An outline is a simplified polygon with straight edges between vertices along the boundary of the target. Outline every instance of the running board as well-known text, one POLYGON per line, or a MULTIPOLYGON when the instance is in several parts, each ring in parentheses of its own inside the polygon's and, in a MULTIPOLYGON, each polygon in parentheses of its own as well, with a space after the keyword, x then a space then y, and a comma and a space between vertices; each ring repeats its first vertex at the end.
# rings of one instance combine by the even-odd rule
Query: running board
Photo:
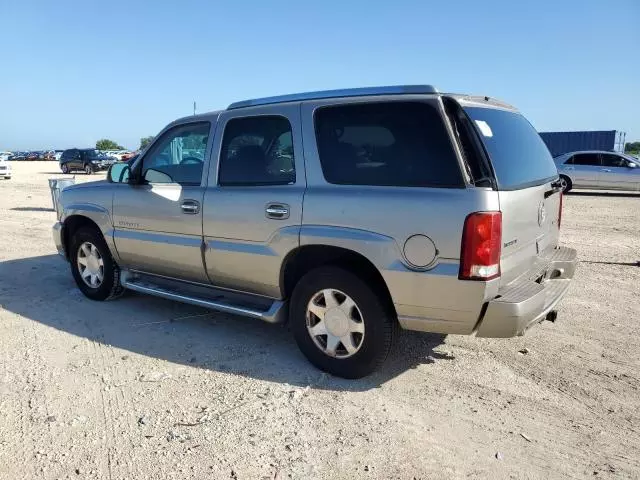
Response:
POLYGON ((232 314, 258 319, 271 323, 283 323, 286 318, 286 305, 283 301, 267 299, 261 297, 240 294, 199 285, 195 286, 185 282, 134 272, 121 271, 121 286, 134 291, 188 304, 232 314))

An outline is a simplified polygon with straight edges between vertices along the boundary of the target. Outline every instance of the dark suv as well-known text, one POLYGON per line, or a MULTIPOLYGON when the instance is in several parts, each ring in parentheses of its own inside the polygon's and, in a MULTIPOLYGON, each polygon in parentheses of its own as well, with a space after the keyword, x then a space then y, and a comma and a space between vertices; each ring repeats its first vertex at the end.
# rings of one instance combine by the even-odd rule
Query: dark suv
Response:
POLYGON ((82 149, 72 148, 64 151, 60 159, 60 167, 63 173, 67 174, 75 170, 82 170, 87 174, 91 174, 97 171, 108 169, 114 162, 113 160, 101 155, 101 154, 94 149, 82 149))

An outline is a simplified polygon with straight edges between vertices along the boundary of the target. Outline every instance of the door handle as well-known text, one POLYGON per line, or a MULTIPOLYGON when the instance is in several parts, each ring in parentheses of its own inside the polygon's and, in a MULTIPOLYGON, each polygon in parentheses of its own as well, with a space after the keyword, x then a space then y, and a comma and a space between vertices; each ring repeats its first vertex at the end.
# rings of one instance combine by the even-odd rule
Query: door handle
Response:
POLYGON ((611 170, 609 169, 603 169, 600 171, 605 172, 611 172, 611 170))
POLYGON ((576 168, 572 167, 565 167, 565 170, 573 170, 576 168))
POLYGON ((193 200, 186 200, 181 204, 181 208, 184 214, 198 214, 200 209, 200 205, 197 201, 193 200))
POLYGON ((275 219, 279 220, 288 219, 290 215, 290 210, 289 205, 285 204, 277 203, 271 203, 266 206, 265 211, 266 217, 271 219, 275 219))

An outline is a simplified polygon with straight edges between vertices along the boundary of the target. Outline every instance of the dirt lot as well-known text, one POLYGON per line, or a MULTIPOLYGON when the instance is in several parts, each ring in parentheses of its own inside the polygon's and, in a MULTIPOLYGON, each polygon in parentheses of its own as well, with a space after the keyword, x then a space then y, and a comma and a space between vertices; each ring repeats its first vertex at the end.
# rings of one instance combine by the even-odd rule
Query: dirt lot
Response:
MULTIPOLYGON (((523 337, 503 341, 454 336, 403 334, 384 369, 361 381, 345 381, 322 374, 304 360, 287 329, 135 294, 105 304, 85 300, 76 288, 67 265, 56 254, 49 229, 55 220, 46 180, 59 170, 54 162, 14 163, 14 179, 0 183, 0 479, 71 478, 128 479, 419 478, 640 478, 640 267, 640 196, 575 194, 566 197, 561 242, 578 249, 580 260, 574 284, 561 306, 559 322, 542 324, 523 337)), ((98 178, 77 175, 78 182, 98 178)))

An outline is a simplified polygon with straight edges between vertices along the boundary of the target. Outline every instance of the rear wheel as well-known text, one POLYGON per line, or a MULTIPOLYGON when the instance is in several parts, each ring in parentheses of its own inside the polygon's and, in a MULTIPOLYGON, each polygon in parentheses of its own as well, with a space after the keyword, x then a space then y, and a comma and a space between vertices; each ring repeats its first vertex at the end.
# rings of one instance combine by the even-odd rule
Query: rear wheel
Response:
POLYGON ((297 343, 300 349, 310 362, 320 369, 337 376, 352 379, 364 377, 381 366, 387 357, 392 345, 396 319, 377 292, 369 287, 363 280, 349 271, 333 266, 317 268, 308 273, 298 283, 291 298, 290 318, 291 326, 297 343))
POLYGON ((83 227, 73 234, 70 244, 69 259, 73 276, 79 289, 90 299, 100 301, 107 300, 119 296, 123 291, 120 281, 120 269, 112 257, 104 239, 102 235, 97 229, 89 227, 83 227))
POLYGON ((89 165, 87 162, 84 167, 85 172, 87 175, 91 175, 93 172, 93 168, 90 163, 89 165))
POLYGON ((61 170, 63 174, 68 174, 69 172, 70 171, 68 166, 66 165, 68 164, 64 164, 61 166, 61 170))
POLYGON ((572 182, 571 182, 570 178, 564 175, 560 175, 560 183, 563 193, 565 193, 571 190, 572 186, 572 182))

